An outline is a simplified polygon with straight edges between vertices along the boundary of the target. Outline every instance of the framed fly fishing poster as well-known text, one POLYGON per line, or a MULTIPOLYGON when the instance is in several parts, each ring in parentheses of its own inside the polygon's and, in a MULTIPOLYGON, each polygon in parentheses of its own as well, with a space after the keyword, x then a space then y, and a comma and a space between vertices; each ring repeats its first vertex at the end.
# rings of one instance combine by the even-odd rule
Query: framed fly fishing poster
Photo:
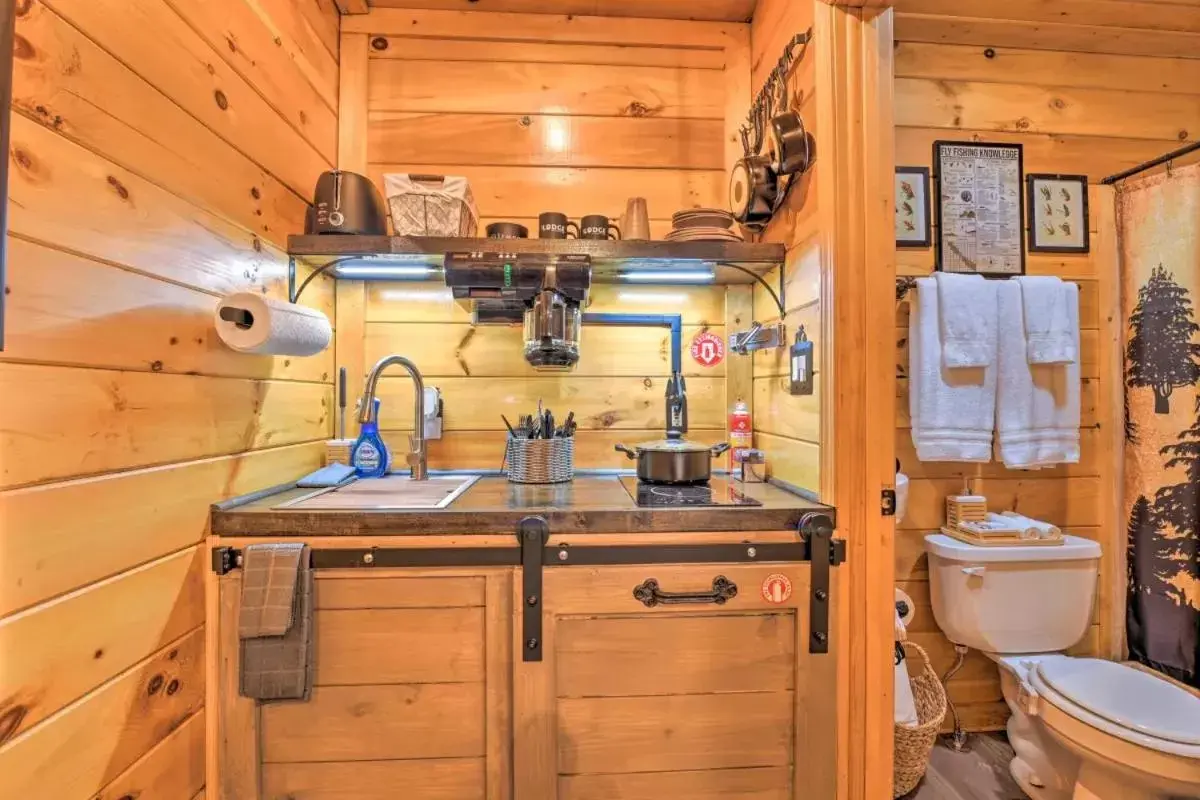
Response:
POLYGON ((1027 216, 1029 223, 1029 251, 1049 253, 1088 253, 1090 248, 1088 210, 1088 178, 1083 175, 1030 174, 1026 176, 1027 216))
POLYGON ((937 269, 948 272, 1001 276, 1021 275, 1025 272, 1023 179, 1023 147, 1018 144, 936 141, 933 154, 934 176, 937 180, 936 203, 938 224, 937 251, 937 269))

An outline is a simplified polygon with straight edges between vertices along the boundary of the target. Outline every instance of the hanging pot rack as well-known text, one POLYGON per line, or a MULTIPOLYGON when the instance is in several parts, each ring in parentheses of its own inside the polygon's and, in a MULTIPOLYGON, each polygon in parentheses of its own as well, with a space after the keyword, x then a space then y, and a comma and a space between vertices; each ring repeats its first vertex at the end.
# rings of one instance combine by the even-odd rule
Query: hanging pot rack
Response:
MULTIPOLYGON (((788 75, 797 58, 797 49, 806 47, 811 38, 812 33, 811 29, 794 35, 785 47, 779 59, 753 101, 744 124, 739 127, 739 131, 745 156, 749 156, 760 152, 764 139, 766 127, 770 119, 775 113, 777 107, 785 109, 788 105, 786 83, 788 75)), ((801 49, 798 56, 802 57, 805 50, 801 49)))

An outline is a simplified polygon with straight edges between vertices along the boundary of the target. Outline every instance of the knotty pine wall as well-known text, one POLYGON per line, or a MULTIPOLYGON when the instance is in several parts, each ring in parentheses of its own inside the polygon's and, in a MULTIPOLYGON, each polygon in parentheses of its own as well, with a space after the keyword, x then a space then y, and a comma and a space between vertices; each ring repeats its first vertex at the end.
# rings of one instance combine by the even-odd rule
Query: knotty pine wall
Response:
MULTIPOLYGON (((748 28, 746 24, 552 15, 376 9, 366 16, 346 17, 343 37, 358 37, 362 60, 342 65, 348 76, 365 69, 359 87, 365 99, 366 169, 381 186, 384 172, 419 172, 468 176, 481 215, 480 234, 490 221, 511 220, 526 225, 535 237, 538 213, 561 210, 573 218, 598 212, 617 220, 630 196, 647 197, 655 239, 669 231, 672 212, 695 206, 727 206, 726 119, 735 104, 744 114, 748 93, 748 28)), ((580 365, 566 376, 535 372, 523 361, 521 329, 492 326, 473 327, 444 287, 373 281, 364 287, 361 369, 392 352, 412 357, 427 381, 442 390, 445 406, 443 439, 429 443, 431 466, 498 468, 503 454, 503 413, 512 421, 543 399, 561 420, 572 409, 580 425, 575 463, 589 467, 629 465, 612 445, 662 438, 665 423, 664 394, 669 368, 668 333, 661 329, 585 327, 580 365)), ((589 311, 682 314, 691 438, 710 444, 724 440, 727 411, 738 395, 751 399, 749 358, 705 368, 686 355, 687 344, 703 329, 725 337, 729 325, 749 326, 750 287, 667 287, 607 286, 595 288, 589 311)), ((395 374, 381 381, 385 437, 401 451, 411 426, 411 382, 395 374)))
MULTIPOLYGON (((1048 5, 1022 1, 973 3, 970 10, 939 0, 905 0, 896 6, 896 164, 930 166, 934 139, 1021 142, 1026 173, 1084 173, 1095 184, 1104 177, 1168 151, 1200 134, 1200 7, 1152 2, 1095 2, 1079 0, 1048 5)), ((953 649, 937 630, 928 603, 928 575, 921 537, 942 522, 942 497, 961 488, 964 476, 971 476, 993 510, 1012 509, 1059 524, 1070 533, 1098 540, 1105 549, 1095 623, 1075 651, 1119 657, 1123 622, 1119 600, 1124 584, 1122 524, 1114 504, 1119 492, 1116 469, 1120 458, 1121 394, 1113 196, 1110 189, 1093 185, 1090 194, 1091 253, 1086 255, 1027 255, 1028 274, 1057 275, 1080 284, 1083 399, 1080 463, 1036 472, 1010 471, 997 464, 967 467, 916 461, 907 418, 907 304, 899 304, 896 322, 898 383, 896 451, 912 481, 908 515, 897 524, 896 580, 919 604, 912 637, 929 650, 940 673, 952 663, 953 649)), ((950 692, 970 729, 999 728, 1009 715, 1001 697, 996 667, 974 652, 950 692)), ((933 250, 899 248, 897 254, 899 274, 926 275, 933 268, 933 250)))
MULTIPOLYGON (((307 360, 236 355, 216 342, 210 319, 219 294, 244 288, 285 297, 285 235, 302 228, 305 203, 318 173, 336 161, 338 20, 329 3, 301 0, 18 0, 10 162, 10 221, 6 346, 0 362, 0 654, 0 796, 76 800, 141 796, 177 800, 204 795, 204 540, 210 503, 302 473, 319 464, 330 427, 332 352, 307 360)), ((318 280, 304 301, 333 315, 332 284, 318 280)))
MULTIPOLYGON (((826 238, 833 231, 821 223, 816 189, 823 173, 819 157, 792 189, 785 202, 761 236, 761 240, 782 243, 787 247, 784 288, 788 348, 758 351, 754 357, 754 424, 756 445, 766 451, 772 476, 821 495, 822 394, 823 390, 822 276, 828 271, 826 238), (809 396, 793 396, 788 392, 791 342, 801 324, 814 345, 815 392, 809 396)), ((760 0, 751 25, 752 85, 757 94, 792 37, 814 26, 816 0, 760 0)), ((821 152, 823 130, 817 109, 816 64, 819 46, 815 43, 800 52, 788 79, 788 94, 816 141, 816 153, 821 152)), ((772 323, 779 322, 778 306, 761 286, 754 287, 753 318, 772 323)), ((770 284, 778 292, 779 270, 771 273, 770 284)))

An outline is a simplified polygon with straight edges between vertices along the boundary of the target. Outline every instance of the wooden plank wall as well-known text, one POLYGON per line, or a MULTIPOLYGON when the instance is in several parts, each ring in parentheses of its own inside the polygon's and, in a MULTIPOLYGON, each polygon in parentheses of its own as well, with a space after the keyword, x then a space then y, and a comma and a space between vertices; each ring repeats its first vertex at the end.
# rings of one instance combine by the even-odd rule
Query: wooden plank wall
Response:
MULTIPOLYGON (((329 427, 333 354, 297 359, 237 356, 215 341, 210 319, 218 295, 243 288, 285 297, 285 235, 302 227, 305 200, 319 172, 333 163, 336 142, 337 16, 313 0, 18 0, 10 162, 11 224, 6 347, 0 359, 0 646, 0 796, 75 799, 137 797, 188 800, 204 792, 204 540, 210 503, 300 474, 319 464, 329 427)), ((305 302, 332 314, 332 285, 319 280, 305 302)))
MULTIPOLYGON (((815 391, 811 396, 792 396, 788 391, 789 349, 757 351, 753 360, 755 445, 766 450, 771 475, 819 494, 822 490, 822 382, 823 344, 822 286, 827 267, 825 235, 819 224, 817 186, 821 169, 820 159, 796 184, 761 239, 787 245, 784 287, 785 320, 789 344, 801 324, 814 344, 815 391)), ((751 27, 752 85, 757 93, 792 37, 813 27, 814 3, 779 0, 760 0, 751 27)), ((816 45, 809 46, 798 59, 788 79, 789 96, 816 140, 819 154, 822 136, 816 101, 816 45)), ((754 319, 767 322, 779 321, 778 305, 761 286, 754 287, 754 319)), ((768 279, 778 292, 779 277, 777 270, 768 279)))
MULTIPOLYGON (((1087 174, 1092 182, 1167 151, 1200 134, 1200 8, 1149 2, 1106 3, 1077 0, 1067 3, 981 2, 964 12, 962 4, 925 0, 896 3, 896 158, 899 165, 929 166, 935 139, 1017 142, 1023 144, 1025 172, 1087 174)), ((907 416, 907 303, 899 306, 897 318, 897 454, 912 480, 908 515, 897 525, 896 580, 918 603, 913 638, 929 650, 939 671, 949 667, 954 653, 932 620, 922 537, 942 521, 942 498, 971 476, 994 510, 1014 508, 1100 542, 1105 550, 1095 623, 1077 651, 1117 656, 1120 642, 1121 528, 1107 499, 1115 495, 1121 419, 1120 378, 1111 365, 1118 349, 1115 236, 1111 190, 1093 185, 1090 193, 1092 252, 1087 255, 1028 255, 1027 272, 1070 279, 1080 284, 1083 398, 1080 463, 1032 473, 1006 470, 998 464, 963 469, 953 464, 919 463, 914 456, 907 416)), ((1007 717, 995 667, 974 652, 950 688, 970 729, 1002 727, 1007 717)), ((901 248, 897 254, 899 274, 925 275, 933 269, 933 250, 901 248)))
MULTIPOLYGON (((521 14, 377 9, 367 16, 346 18, 344 36, 369 36, 366 72, 368 170, 379 184, 387 171, 467 175, 485 225, 500 218, 522 223, 536 236, 536 216, 543 211, 563 211, 574 219, 593 212, 617 219, 631 196, 647 197, 655 238, 667 233, 674 210, 726 203, 725 127, 729 46, 745 39, 746 24, 521 14)), ((433 466, 499 467, 503 453, 502 412, 512 421, 543 399, 561 420, 572 409, 581 428, 575 459, 578 466, 617 466, 627 463, 612 445, 661 438, 664 422, 664 393, 669 367, 666 330, 595 328, 584 330, 580 365, 567 376, 535 372, 523 362, 520 329, 472 326, 443 287, 381 282, 367 284, 364 317, 364 367, 391 352, 413 357, 428 384, 443 390, 444 437, 429 446, 433 466)), ((683 314, 685 347, 703 329, 724 336, 728 309, 722 287, 600 286, 589 310, 683 314)), ((724 440, 727 410, 726 363, 706 369, 684 354, 692 438, 709 443, 724 440)), ((391 444, 402 448, 411 425, 409 379, 392 375, 382 381, 383 423, 391 444)))

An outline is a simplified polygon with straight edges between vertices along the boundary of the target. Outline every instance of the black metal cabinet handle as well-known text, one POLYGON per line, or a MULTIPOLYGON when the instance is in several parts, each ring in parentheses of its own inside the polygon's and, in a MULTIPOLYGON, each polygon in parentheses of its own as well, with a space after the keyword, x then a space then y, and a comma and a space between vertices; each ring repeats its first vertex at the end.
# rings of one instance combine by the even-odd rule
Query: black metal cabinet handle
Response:
POLYGON ((724 576, 718 576, 713 579, 711 591, 691 592, 667 592, 662 590, 657 580, 650 577, 633 589, 633 597, 649 608, 661 604, 665 605, 682 604, 699 604, 710 603, 721 605, 737 595, 738 589, 736 585, 724 576))

